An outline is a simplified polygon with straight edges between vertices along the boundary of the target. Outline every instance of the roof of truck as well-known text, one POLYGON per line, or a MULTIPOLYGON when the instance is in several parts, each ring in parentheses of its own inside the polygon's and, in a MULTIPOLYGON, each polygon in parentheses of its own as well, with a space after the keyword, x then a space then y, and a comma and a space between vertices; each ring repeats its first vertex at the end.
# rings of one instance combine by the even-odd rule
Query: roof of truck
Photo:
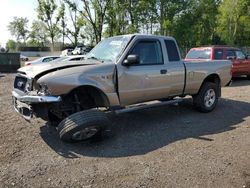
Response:
POLYGON ((134 34, 129 34, 123 35, 119 35, 111 37, 109 38, 113 38, 123 36, 133 37, 134 36, 140 36, 148 38, 149 37, 153 37, 162 38, 175 40, 175 38, 170 36, 157 35, 149 34, 142 34, 136 33, 134 34))

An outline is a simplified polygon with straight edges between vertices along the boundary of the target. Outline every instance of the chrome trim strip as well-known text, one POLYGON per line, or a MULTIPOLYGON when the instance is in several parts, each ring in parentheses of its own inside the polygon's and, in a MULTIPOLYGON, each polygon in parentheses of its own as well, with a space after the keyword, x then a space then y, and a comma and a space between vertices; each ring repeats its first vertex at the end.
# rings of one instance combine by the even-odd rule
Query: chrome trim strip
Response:
POLYGON ((61 101, 61 97, 59 95, 58 97, 54 96, 34 96, 30 95, 20 96, 17 92, 13 91, 12 90, 12 95, 20 101, 26 103, 30 104, 33 103, 50 103, 59 102, 61 101))

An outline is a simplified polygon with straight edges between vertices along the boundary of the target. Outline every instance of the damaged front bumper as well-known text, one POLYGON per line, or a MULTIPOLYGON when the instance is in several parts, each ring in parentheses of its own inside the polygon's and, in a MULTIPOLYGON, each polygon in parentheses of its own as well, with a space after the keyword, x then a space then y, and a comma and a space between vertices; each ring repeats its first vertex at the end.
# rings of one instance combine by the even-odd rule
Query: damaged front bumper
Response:
POLYGON ((12 90, 12 99, 14 108, 24 119, 29 120, 33 117, 33 112, 32 105, 39 104, 53 103, 57 103, 61 101, 61 97, 59 96, 46 96, 28 95, 23 95, 19 93, 14 90, 13 92, 12 90))

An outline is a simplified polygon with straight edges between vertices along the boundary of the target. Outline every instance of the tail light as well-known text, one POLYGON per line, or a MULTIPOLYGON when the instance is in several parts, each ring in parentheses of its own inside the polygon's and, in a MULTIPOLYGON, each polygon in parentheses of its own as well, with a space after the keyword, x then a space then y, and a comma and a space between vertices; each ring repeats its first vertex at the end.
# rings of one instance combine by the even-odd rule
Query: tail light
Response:
POLYGON ((27 63, 27 64, 24 65, 27 66, 31 65, 31 63, 27 63))

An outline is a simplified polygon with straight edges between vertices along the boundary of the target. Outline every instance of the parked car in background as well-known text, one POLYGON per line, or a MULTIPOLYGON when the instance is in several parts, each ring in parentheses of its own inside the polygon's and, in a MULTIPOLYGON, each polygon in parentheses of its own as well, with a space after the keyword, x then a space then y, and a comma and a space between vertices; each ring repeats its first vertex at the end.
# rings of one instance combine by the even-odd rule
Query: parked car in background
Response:
POLYGON ((84 51, 85 53, 86 54, 90 52, 93 48, 91 47, 86 47, 84 51))
POLYGON ((21 54, 20 55, 20 60, 23 61, 28 61, 30 59, 28 57, 21 54))
POLYGON ((61 56, 67 56, 72 55, 72 53, 73 49, 66 49, 62 51, 61 56))
POLYGON ((84 54, 84 50, 87 48, 83 46, 78 46, 72 51, 72 55, 79 55, 84 54))
POLYGON ((73 55, 75 56, 71 55, 73 56, 69 56, 64 60, 62 61, 78 61, 85 60, 83 59, 87 56, 85 55, 73 55))
POLYGON ((56 63, 58 62, 61 63, 59 62, 72 61, 79 61, 84 60, 85 56, 86 55, 73 55, 69 56, 63 56, 54 60, 48 62, 52 63, 56 63))
POLYGON ((83 55, 89 53, 92 49, 92 47, 81 46, 77 46, 72 52, 72 55, 83 55))
POLYGON ((52 64, 57 63, 68 61, 70 62, 73 61, 71 62, 75 61, 79 61, 84 60, 85 56, 86 55, 73 55, 71 56, 62 56, 53 60, 49 61, 45 61, 41 63, 36 63, 28 64, 34 66, 35 66, 43 64, 43 65, 47 63, 54 63, 52 64))
POLYGON ((42 57, 33 61, 26 62, 25 65, 25 66, 32 65, 36 65, 52 61, 58 58, 60 58, 60 56, 44 56, 46 57, 42 57))
POLYGON ((224 46, 209 46, 207 47, 199 47, 190 49, 185 58, 185 61, 196 61, 213 60, 228 60, 226 59, 232 60, 233 64, 232 65, 232 77, 235 77, 245 75, 250 79, 250 56, 245 54, 241 49, 232 47, 224 46))

